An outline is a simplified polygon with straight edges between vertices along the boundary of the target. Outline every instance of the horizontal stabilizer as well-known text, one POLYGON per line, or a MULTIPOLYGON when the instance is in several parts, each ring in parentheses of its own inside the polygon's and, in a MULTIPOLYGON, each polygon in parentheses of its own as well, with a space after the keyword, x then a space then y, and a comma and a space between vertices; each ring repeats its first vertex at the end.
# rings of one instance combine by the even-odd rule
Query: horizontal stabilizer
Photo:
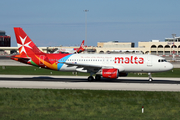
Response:
POLYGON ((23 59, 30 60, 32 58, 26 57, 13 57, 12 55, 11 59, 17 59, 15 58, 19 59, 23 59))

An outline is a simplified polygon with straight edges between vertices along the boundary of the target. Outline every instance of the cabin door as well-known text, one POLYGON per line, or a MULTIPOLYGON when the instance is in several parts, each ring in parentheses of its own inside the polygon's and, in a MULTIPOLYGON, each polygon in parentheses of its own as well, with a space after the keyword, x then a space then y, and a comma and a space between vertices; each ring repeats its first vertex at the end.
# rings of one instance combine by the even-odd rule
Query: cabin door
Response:
POLYGON ((150 67, 152 66, 152 56, 148 56, 147 59, 147 66, 150 67))

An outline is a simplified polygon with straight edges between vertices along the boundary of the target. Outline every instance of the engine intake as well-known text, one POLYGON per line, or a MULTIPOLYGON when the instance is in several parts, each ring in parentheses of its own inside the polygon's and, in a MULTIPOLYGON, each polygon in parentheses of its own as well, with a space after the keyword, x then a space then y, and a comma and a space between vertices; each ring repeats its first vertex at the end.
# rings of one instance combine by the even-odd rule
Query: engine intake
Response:
POLYGON ((119 70, 115 68, 111 68, 113 69, 102 69, 102 77, 107 78, 114 79, 118 78, 119 74, 119 70))

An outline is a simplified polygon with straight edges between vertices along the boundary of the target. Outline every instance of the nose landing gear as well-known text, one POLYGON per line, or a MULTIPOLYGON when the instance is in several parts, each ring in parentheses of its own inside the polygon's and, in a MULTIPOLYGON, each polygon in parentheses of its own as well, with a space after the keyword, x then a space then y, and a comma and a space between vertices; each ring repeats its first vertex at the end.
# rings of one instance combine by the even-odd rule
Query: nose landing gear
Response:
POLYGON ((153 81, 151 73, 148 73, 149 79, 148 78, 149 82, 152 82, 153 81))

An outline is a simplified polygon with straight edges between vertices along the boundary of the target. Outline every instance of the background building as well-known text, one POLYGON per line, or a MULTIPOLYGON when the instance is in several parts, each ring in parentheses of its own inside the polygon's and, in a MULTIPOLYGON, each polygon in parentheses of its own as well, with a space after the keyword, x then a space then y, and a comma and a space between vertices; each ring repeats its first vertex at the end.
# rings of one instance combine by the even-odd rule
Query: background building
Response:
POLYGON ((180 53, 180 42, 162 42, 158 41, 160 42, 154 41, 153 40, 150 42, 139 42, 138 44, 139 48, 143 48, 143 52, 145 53, 149 53, 157 55, 174 55, 172 54, 179 55, 180 53))
POLYGON ((153 40, 149 42, 140 42, 138 43, 139 48, 144 48, 144 53, 148 53, 150 52, 152 54, 166 56, 171 55, 169 56, 174 55, 179 56, 180 54, 180 37, 176 37, 176 34, 172 34, 172 38, 165 38, 165 41, 161 42, 158 40, 153 40))
POLYGON ((132 42, 121 42, 115 41, 111 41, 109 42, 98 42, 97 45, 96 52, 99 53, 118 53, 130 51, 128 52, 133 51, 135 50, 134 48, 135 44, 132 42))
POLYGON ((11 37, 6 35, 5 32, 6 31, 0 31, 0 47, 10 47, 11 45, 11 37))

